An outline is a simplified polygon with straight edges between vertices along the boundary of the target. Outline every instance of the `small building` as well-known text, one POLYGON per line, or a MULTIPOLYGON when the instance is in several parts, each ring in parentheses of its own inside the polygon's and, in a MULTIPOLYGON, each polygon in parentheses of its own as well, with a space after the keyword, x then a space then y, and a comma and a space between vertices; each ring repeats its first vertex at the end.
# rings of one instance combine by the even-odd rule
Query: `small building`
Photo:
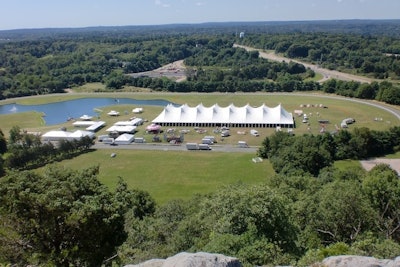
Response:
POLYGON ((114 144, 121 145, 127 145, 132 143, 135 137, 134 136, 134 135, 126 133, 123 134, 119 136, 114 140, 114 144))
POLYGON ((46 142, 55 141, 68 141, 79 140, 86 136, 91 138, 93 139, 95 138, 95 134, 93 132, 85 131, 78 130, 74 132, 71 132, 59 130, 53 130, 55 131, 50 131, 46 133, 41 136, 41 140, 46 142))
POLYGON ((118 132, 119 134, 126 133, 135 133, 137 127, 135 126, 120 126, 114 125, 105 130, 107 131, 105 132, 118 132))
POLYGON ((134 119, 127 121, 119 121, 115 123, 114 124, 114 125, 119 126, 138 126, 143 124, 143 119, 141 118, 134 118, 134 119))

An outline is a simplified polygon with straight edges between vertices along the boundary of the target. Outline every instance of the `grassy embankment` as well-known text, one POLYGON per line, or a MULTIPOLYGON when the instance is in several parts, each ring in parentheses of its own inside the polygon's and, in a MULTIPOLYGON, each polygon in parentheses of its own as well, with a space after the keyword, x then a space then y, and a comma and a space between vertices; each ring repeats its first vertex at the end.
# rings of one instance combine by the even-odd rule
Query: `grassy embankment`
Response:
MULTIPOLYGON (((238 182, 249 183, 260 183, 275 173, 268 161, 257 164, 252 163, 251 158, 256 155, 245 153, 198 153, 162 151, 117 150, 117 158, 110 158, 111 150, 98 150, 60 163, 61 165, 77 169, 96 165, 100 166, 100 180, 112 189, 115 185, 119 176, 125 179, 130 187, 146 190, 160 203, 179 198, 186 199, 197 193, 206 193, 214 191, 219 186, 238 182)), ((299 134, 309 132, 317 135, 321 128, 318 119, 325 119, 331 121, 326 126, 326 131, 335 130, 335 124, 340 125, 342 118, 351 117, 356 118, 356 124, 349 127, 368 127, 375 130, 383 130, 393 125, 400 125, 399 121, 392 115, 379 109, 365 105, 341 100, 321 98, 317 96, 250 94, 186 94, 140 93, 103 93, 94 95, 87 94, 71 94, 18 99, 18 103, 25 104, 35 104, 65 100, 80 97, 129 97, 139 99, 165 99, 175 103, 187 103, 192 106, 202 103, 207 107, 216 103, 223 107, 232 103, 238 106, 244 105, 248 103, 255 107, 264 103, 272 107, 281 103, 285 109, 291 112, 295 109, 301 109, 310 115, 310 128, 301 122, 301 118, 296 118, 297 127, 294 133, 299 134), (322 104, 328 108, 300 108, 299 104, 322 104), (374 121, 375 116, 383 119, 381 121, 374 121)), ((62 127, 72 130, 71 122, 66 122, 60 125, 52 126, 43 125, 43 120, 39 114, 31 112, 23 114, 0 115, 1 128, 6 135, 13 125, 17 125, 24 129, 43 132, 62 127)), ((221 142, 234 144, 239 140, 246 140, 250 145, 259 146, 264 137, 274 132, 274 129, 258 129, 261 135, 257 138, 249 135, 240 135, 236 133, 237 129, 232 129, 232 135, 221 142)), ((145 106, 143 116, 150 121, 160 113, 163 107, 145 106)), ((101 114, 101 119, 106 121, 108 126, 119 120, 126 120, 133 116, 131 112, 116 118, 101 114)), ((117 105, 110 107, 101 107, 105 113, 112 109, 122 112, 131 110, 134 106, 124 105, 117 105)), ((198 134, 191 128, 190 133, 185 136, 185 141, 200 141, 203 134, 198 134)), ((359 162, 351 161, 346 161, 335 164, 339 167, 359 166, 359 162)), ((144 125, 136 135, 145 137, 149 142, 152 136, 144 134, 144 125)), ((98 134, 104 134, 107 127, 101 130, 98 134)), ((207 129, 209 135, 213 129, 207 129)), ((238 129, 241 131, 250 129, 238 129)))

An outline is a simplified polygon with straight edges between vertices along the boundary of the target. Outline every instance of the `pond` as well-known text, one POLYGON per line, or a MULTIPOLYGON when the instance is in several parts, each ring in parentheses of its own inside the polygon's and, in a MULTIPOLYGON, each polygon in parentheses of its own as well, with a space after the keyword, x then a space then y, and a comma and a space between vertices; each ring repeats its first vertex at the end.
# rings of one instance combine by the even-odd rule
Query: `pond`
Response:
POLYGON ((149 105, 154 106, 166 106, 172 102, 164 100, 139 100, 127 98, 83 98, 79 99, 36 105, 28 105, 12 104, 0 105, 0 115, 31 111, 36 111, 44 114, 44 118, 46 125, 54 125, 66 122, 70 118, 78 118, 85 114, 91 116, 98 116, 104 107, 115 105, 120 105, 131 104, 137 107, 149 105))

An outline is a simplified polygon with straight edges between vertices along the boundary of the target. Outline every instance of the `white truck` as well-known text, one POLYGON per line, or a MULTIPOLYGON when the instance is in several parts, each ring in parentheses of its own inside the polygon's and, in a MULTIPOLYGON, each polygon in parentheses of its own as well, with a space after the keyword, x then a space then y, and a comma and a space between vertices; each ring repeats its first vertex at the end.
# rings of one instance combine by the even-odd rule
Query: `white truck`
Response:
POLYGON ((238 141, 238 147, 243 148, 248 148, 249 147, 246 141, 238 141))
POLYGON ((211 147, 207 144, 199 144, 198 146, 199 150, 211 150, 211 147))
POLYGON ((199 145, 196 143, 187 143, 186 146, 187 150, 199 150, 199 145))
POLYGON ((135 143, 145 143, 145 139, 142 137, 135 137, 134 140, 135 143))

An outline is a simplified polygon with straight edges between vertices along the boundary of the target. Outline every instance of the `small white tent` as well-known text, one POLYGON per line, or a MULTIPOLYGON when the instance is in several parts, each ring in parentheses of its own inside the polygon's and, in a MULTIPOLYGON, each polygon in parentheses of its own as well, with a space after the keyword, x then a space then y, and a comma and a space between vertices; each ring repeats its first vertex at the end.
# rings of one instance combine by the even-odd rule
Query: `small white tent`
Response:
POLYGON ((134 135, 125 133, 126 134, 123 134, 117 137, 114 141, 115 144, 122 145, 126 145, 132 143, 134 139, 134 135))

